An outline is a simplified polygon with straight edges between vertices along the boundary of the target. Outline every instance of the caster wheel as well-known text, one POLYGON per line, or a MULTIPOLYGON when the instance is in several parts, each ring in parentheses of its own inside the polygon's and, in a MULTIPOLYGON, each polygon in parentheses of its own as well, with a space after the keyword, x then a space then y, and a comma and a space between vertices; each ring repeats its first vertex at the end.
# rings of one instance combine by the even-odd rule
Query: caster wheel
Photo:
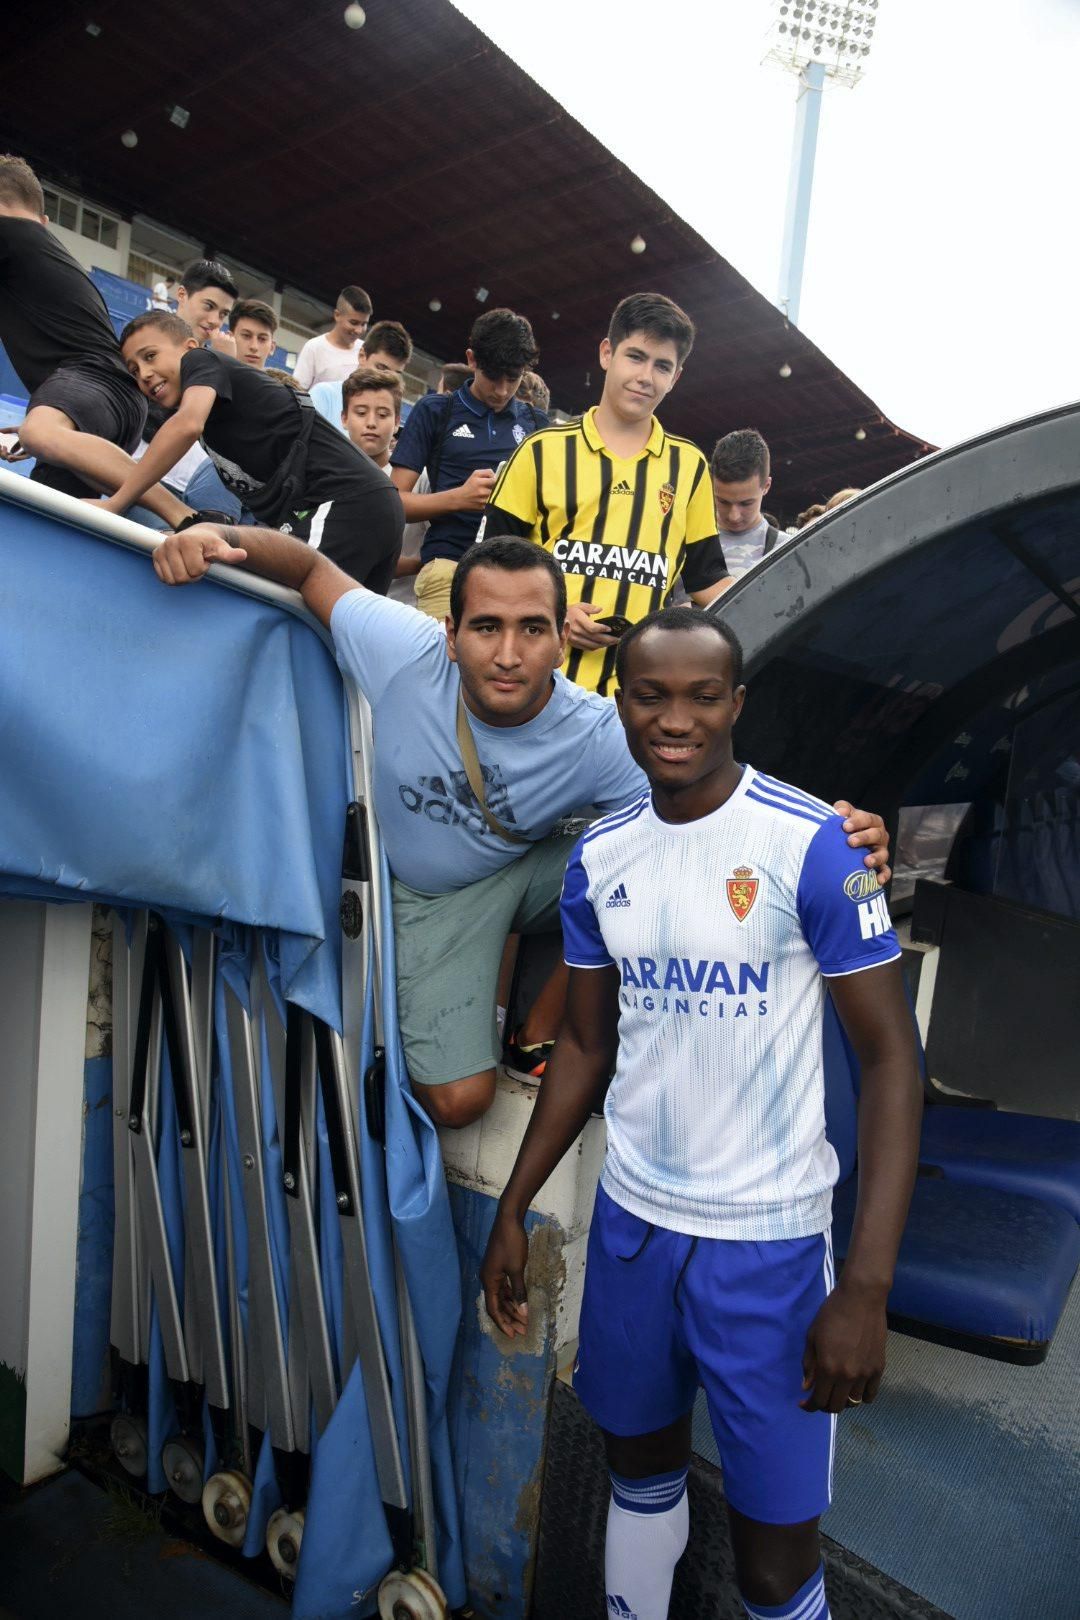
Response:
POLYGON ((449 1611, 445 1597, 437 1582, 423 1570, 415 1569, 405 1573, 394 1571, 384 1578, 379 1588, 378 1597, 380 1620, 449 1620, 449 1611))
POLYGON ((122 1413, 113 1418, 110 1429, 110 1441, 114 1455, 128 1473, 137 1477, 145 1476, 148 1467, 147 1431, 145 1421, 140 1417, 122 1413))
POLYGON ((292 1512, 282 1508, 275 1511, 268 1521, 266 1536, 267 1551, 276 1570, 284 1579, 295 1580, 304 1527, 304 1510, 292 1512))
POLYGON ((162 1446, 161 1463, 169 1487, 180 1500, 189 1505, 195 1505, 200 1502, 203 1488, 204 1456, 201 1444, 187 1436, 173 1436, 162 1446))
POLYGON ((212 1475, 202 1490, 201 1497, 203 1512, 209 1529, 216 1538, 233 1547, 241 1546, 245 1537, 252 1498, 252 1485, 244 1475, 234 1470, 212 1475))

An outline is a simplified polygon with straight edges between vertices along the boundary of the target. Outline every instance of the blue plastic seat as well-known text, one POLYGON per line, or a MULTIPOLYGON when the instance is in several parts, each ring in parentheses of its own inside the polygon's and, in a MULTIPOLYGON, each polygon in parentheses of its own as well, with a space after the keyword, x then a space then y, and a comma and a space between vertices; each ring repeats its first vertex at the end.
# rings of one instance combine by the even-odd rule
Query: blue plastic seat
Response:
MULTIPOLYGON (((922 1177, 917 1181, 888 1304, 890 1315, 958 1338, 984 1341, 975 1348, 1038 1359, 1053 1337, 1080 1260, 1080 1225, 1061 1208, 1043 1201, 970 1184, 922 1177)), ((847 1254, 856 1200, 858 1176, 852 1176, 834 1194, 833 1246, 838 1262, 847 1254)))
POLYGON ((925 1109, 919 1161, 940 1168, 949 1182, 969 1184, 1053 1202, 1080 1222, 1080 1122, 984 1109, 970 1109, 941 1103, 925 1109))
MULTIPOLYGON (((1054 1333, 1080 1261, 1080 1224, 1057 1203, 963 1179, 919 1176, 900 1249, 888 1307, 895 1324, 930 1337, 948 1337, 980 1352, 1018 1360, 1041 1360, 1054 1333)), ((840 1263, 848 1252, 857 1194, 857 1064, 831 1001, 826 1002, 823 1039, 827 1134, 840 1162, 833 1208, 833 1248, 840 1263)), ((950 1111, 976 1121, 996 1116, 956 1109, 950 1111)), ((1036 1122, 1053 1128, 1061 1121, 1036 1122)))

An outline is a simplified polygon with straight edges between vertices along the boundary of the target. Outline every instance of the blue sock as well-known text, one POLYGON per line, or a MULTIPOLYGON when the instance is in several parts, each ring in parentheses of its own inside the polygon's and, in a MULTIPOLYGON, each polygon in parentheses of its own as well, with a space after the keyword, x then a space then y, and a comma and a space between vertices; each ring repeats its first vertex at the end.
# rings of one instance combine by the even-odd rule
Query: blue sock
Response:
POLYGON ((685 1549, 688 1537, 687 1468, 641 1479, 630 1479, 611 1474, 612 1493, 607 1524, 605 1575, 608 1620, 666 1620, 675 1565, 685 1549))
POLYGON ((748 1616, 753 1620, 830 1620, 830 1614, 824 1588, 824 1568, 822 1564, 811 1578, 783 1605, 773 1606, 751 1603, 743 1595, 742 1602, 748 1616))

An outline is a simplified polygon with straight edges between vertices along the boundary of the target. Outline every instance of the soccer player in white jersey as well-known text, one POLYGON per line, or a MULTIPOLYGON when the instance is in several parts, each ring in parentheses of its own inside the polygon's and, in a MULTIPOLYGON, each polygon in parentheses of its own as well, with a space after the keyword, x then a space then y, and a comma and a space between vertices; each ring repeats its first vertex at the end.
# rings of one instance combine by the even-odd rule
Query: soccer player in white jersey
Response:
POLYGON ((576 1137, 614 1070, 604 1109, 609 1143, 590 1234, 576 1389, 604 1432, 613 1486, 605 1547, 608 1611, 622 1620, 665 1620, 675 1566, 688 1540, 686 1488, 694 1394, 703 1383, 721 1457, 740 1595, 752 1620, 821 1620, 828 1616, 817 1522, 828 1504, 836 1413, 875 1397, 885 1363, 886 1303, 916 1170, 921 1092, 897 945, 883 896, 869 897, 837 814, 821 801, 735 761, 731 732, 742 706, 741 648, 722 623, 689 607, 644 618, 619 644, 617 700, 631 753, 649 778, 650 792, 590 827, 569 859, 562 899, 565 956, 571 967, 567 1011, 517 1162, 502 1198, 482 1270, 488 1314, 507 1335, 527 1329, 525 1210, 576 1137), (822 1021, 827 988, 861 1066, 858 1208, 844 1274, 834 1282, 829 1234, 837 1159, 825 1136, 822 1021))

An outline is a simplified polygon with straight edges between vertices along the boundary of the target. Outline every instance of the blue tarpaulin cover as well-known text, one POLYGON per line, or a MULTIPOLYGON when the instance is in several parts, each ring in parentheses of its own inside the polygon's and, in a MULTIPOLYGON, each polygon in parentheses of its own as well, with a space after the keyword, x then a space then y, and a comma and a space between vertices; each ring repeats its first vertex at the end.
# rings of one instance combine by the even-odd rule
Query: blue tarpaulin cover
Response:
MULTIPOLYGON (((222 970, 244 1000, 253 950, 268 950, 273 990, 341 1030, 340 869, 345 806, 352 795, 343 682, 324 639, 302 618, 270 598, 208 584, 168 591, 155 579, 143 532, 0 471, 0 894, 161 910, 173 927, 187 922, 215 927, 222 942, 222 970)), ((446 1388, 461 1307, 456 1252, 436 1133, 410 1096, 397 1032, 388 877, 384 871, 383 1023, 388 1079, 386 1160, 368 1136, 362 1109, 358 1124, 370 1257, 403 1451, 406 1440, 394 1288, 393 1241, 409 1286, 426 1372, 442 1585, 455 1606, 465 1595, 445 1410, 446 1388)), ((306 1620, 357 1612, 356 1596, 389 1561, 385 1525, 370 1512, 370 1433, 359 1375, 355 1371, 317 1449, 295 1612, 306 1620)), ((163 1069, 159 1167, 177 1281, 183 1284, 181 1190, 167 1063, 163 1069)), ((150 1372, 152 1469, 170 1419, 160 1335, 154 1332, 150 1372)), ((324 1222, 324 1282, 333 1332, 340 1327, 340 1279, 328 1220, 324 1222)), ((223 1106, 224 1129, 210 1144, 212 1181, 222 1156, 232 1174, 236 1140, 229 1107, 223 1106)), ((284 1309, 287 1231, 271 1195, 271 1239, 284 1309)), ((267 1450, 260 1473, 265 1515, 274 1505, 267 1450)), ((364 1047, 371 1048, 373 986, 368 984, 364 1047)), ((278 1160, 277 1143, 266 1141, 268 1172, 278 1160)))

